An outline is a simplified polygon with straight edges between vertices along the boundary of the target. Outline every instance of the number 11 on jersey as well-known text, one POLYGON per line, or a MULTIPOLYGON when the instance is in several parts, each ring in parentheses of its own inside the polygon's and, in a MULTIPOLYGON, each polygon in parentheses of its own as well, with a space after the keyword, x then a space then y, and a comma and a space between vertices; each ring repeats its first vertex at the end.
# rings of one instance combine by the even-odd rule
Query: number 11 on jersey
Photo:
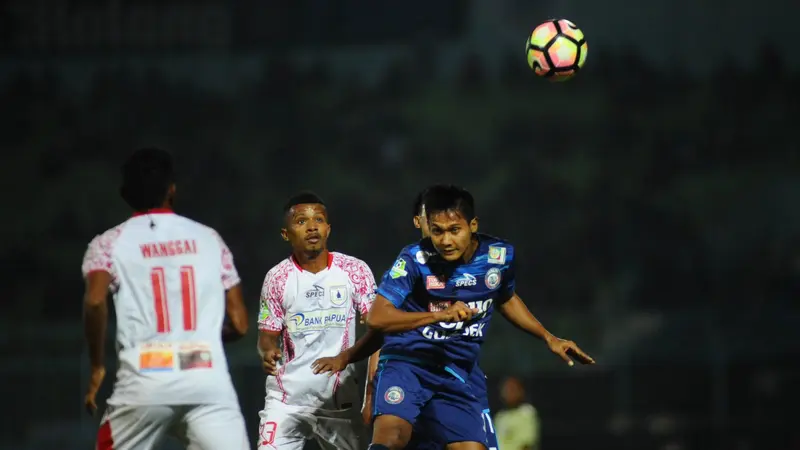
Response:
MULTIPOLYGON (((182 306, 183 322, 184 330, 189 331, 195 330, 197 325, 197 316, 195 284, 195 272, 193 266, 181 266, 180 271, 182 306)), ((153 291, 157 325, 157 331, 160 333, 169 333, 171 329, 167 291, 165 271, 163 267, 154 267, 151 271, 151 279, 153 291)))

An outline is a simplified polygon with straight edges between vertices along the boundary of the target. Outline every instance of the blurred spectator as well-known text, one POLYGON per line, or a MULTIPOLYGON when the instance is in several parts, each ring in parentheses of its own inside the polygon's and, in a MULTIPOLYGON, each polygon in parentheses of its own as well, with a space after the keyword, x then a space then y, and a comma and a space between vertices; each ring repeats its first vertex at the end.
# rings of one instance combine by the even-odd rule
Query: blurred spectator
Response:
POLYGON ((540 424, 536 409, 529 403, 525 401, 525 391, 522 383, 518 378, 510 377, 503 381, 501 389, 501 396, 505 408, 496 414, 495 421, 499 447, 504 450, 540 450, 540 424))

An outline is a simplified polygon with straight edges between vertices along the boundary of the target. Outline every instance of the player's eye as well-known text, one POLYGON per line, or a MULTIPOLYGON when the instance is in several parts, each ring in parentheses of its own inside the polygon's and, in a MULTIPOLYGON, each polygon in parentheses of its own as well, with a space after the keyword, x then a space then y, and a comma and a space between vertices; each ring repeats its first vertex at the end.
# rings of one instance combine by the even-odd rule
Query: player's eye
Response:
POLYGON ((324 219, 320 217, 315 220, 319 223, 323 223, 324 221, 324 219))

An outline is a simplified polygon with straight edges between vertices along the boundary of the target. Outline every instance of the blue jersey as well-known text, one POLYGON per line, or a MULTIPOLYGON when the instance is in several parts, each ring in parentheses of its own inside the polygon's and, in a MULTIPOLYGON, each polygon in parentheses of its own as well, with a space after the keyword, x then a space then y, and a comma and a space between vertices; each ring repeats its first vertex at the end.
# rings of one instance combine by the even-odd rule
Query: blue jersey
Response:
POLYGON ((494 306, 510 299, 515 291, 514 249, 510 244, 500 239, 483 234, 477 234, 479 245, 470 262, 458 263, 447 262, 438 255, 429 238, 404 248, 392 268, 384 274, 377 292, 399 309, 411 312, 419 312, 444 310, 456 301, 461 301, 480 312, 468 322, 434 324, 404 332, 386 334, 381 352, 383 358, 397 358, 443 366, 463 381, 467 380, 476 365, 480 348, 485 338, 494 306))

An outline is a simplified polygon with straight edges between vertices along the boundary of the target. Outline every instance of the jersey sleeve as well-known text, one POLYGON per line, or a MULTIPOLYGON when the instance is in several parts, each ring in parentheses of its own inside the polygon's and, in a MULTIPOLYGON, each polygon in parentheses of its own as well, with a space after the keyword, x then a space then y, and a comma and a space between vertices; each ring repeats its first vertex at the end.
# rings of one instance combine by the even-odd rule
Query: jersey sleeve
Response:
POLYGON ((233 255, 229 248, 219 234, 214 232, 219 244, 221 252, 221 277, 223 285, 226 290, 230 289, 237 285, 241 282, 239 275, 234 263, 233 255))
POLYGON ((98 271, 105 271, 112 275, 115 280, 116 278, 115 270, 113 262, 112 253, 113 238, 107 234, 96 236, 90 243, 84 255, 82 266, 82 274, 85 279, 90 273, 98 271))
POLYGON ((509 246, 508 249, 508 261, 505 269, 498 300, 501 303, 507 301, 515 294, 516 284, 515 280, 516 272, 516 259, 515 250, 509 246))
POLYGON ((271 331, 275 332, 283 330, 284 312, 283 300, 286 278, 273 268, 266 276, 262 288, 260 299, 260 305, 258 317, 258 327, 259 331, 271 331))
POLYGON ((374 301, 377 288, 375 279, 371 270, 365 262, 359 260, 356 266, 355 271, 349 275, 354 286, 354 303, 356 307, 361 315, 366 315, 371 307, 374 301))
POLYGON ((385 273, 378 288, 377 293, 387 299, 397 308, 401 307, 406 300, 412 293, 415 284, 420 277, 419 267, 418 269, 413 258, 404 252, 402 252, 390 270, 385 273))

